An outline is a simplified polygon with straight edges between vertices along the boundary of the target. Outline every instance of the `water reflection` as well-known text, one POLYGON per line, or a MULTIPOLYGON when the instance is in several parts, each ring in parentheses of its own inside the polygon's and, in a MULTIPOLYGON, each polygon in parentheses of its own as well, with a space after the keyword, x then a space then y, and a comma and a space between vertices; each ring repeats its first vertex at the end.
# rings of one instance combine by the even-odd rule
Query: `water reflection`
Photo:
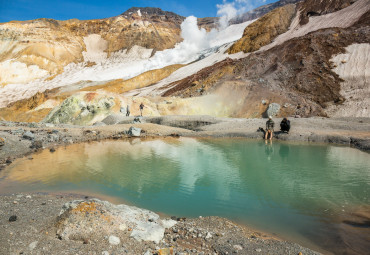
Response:
POLYGON ((289 151, 290 153, 289 145, 285 144, 280 144, 279 149, 279 154, 283 162, 286 162, 289 157, 289 151))
POLYGON ((370 204, 370 155, 350 148, 318 145, 304 146, 298 144, 241 140, 173 138, 158 140, 149 140, 111 141, 71 146, 66 149, 62 148, 52 154, 46 151, 34 156, 34 160, 19 160, 6 170, 0 173, 0 190, 15 192, 21 190, 51 190, 55 191, 80 190, 123 198, 137 205, 150 209, 180 216, 217 215, 239 220, 267 231, 278 233, 289 238, 301 238, 303 243, 308 239, 315 243, 329 234, 335 244, 337 227, 333 219, 340 218, 342 214, 360 206, 370 204))

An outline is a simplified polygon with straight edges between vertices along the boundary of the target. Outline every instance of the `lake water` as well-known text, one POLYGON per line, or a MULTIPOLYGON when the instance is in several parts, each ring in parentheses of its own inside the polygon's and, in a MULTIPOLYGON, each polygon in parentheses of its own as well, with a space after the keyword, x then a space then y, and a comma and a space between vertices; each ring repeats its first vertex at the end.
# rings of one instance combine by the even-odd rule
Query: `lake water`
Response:
POLYGON ((33 161, 26 158, 17 160, 8 168, 0 172, 0 194, 35 191, 80 193, 104 197, 116 202, 124 202, 154 211, 177 216, 192 217, 214 215, 225 217, 238 222, 321 251, 327 251, 337 254, 360 254, 369 249, 369 226, 365 224, 347 224, 360 215, 370 215, 370 154, 348 147, 312 144, 255 141, 244 139, 217 139, 165 138, 153 140, 108 141, 95 143, 74 145, 58 149, 53 153, 46 150, 33 156, 33 161))

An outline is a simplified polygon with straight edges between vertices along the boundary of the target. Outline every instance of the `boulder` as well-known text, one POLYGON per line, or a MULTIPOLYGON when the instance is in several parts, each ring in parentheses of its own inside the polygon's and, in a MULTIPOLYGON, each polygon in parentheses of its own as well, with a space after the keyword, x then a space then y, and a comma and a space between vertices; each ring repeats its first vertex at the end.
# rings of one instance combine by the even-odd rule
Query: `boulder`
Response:
POLYGON ((141 133, 141 128, 130 127, 129 131, 128 132, 129 135, 132 136, 136 137, 140 137, 141 133))
POLYGON ((60 137, 56 134, 49 134, 47 137, 49 142, 55 142, 59 141, 60 137))
POLYGON ((175 252, 174 251, 173 247, 169 247, 171 248, 163 248, 158 250, 158 255, 171 255, 175 252))
POLYGON ((32 132, 28 131, 27 131, 23 134, 23 138, 30 140, 34 140, 35 136, 32 132))
POLYGON ((268 107, 267 111, 266 112, 267 116, 272 116, 272 117, 276 116, 279 112, 281 108, 281 106, 279 104, 275 103, 271 103, 268 107))
POLYGON ((39 141, 33 141, 30 147, 32 149, 39 149, 43 148, 43 146, 42 141, 38 140, 39 141))
POLYGON ((86 125, 92 125, 94 122, 99 121, 109 115, 114 111, 113 107, 116 103, 116 99, 113 97, 104 93, 86 92, 77 93, 66 99, 58 106, 53 109, 43 120, 44 123, 61 124, 86 125))
POLYGON ((0 139, 0 147, 5 145, 5 141, 1 136, 0 139))
POLYGON ((17 220, 17 216, 15 215, 13 215, 9 217, 9 222, 15 222, 17 220))
POLYGON ((123 225, 133 230, 130 236, 138 241, 150 241, 158 243, 163 239, 165 229, 175 226, 176 222, 171 220, 161 220, 159 215, 147 210, 125 205, 114 205, 108 202, 96 199, 92 199, 87 201, 80 200, 67 203, 64 205, 57 220, 57 234, 60 239, 65 240, 75 240, 80 241, 84 239, 94 240, 98 240, 105 236, 109 236, 109 243, 113 245, 119 244, 120 240, 115 234, 120 233, 123 225))

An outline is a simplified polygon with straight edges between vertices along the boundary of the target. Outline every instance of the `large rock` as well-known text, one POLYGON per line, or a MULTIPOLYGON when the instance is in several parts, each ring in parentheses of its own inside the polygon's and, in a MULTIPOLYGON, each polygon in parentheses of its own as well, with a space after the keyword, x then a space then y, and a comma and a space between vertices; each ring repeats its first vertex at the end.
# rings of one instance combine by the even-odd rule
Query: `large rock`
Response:
POLYGON ((137 137, 141 136, 141 128, 130 127, 129 131, 128 132, 129 135, 132 136, 137 137))
POLYGON ((0 147, 5 145, 5 141, 1 136, 0 139, 0 147))
POLYGON ((43 148, 43 146, 42 141, 38 140, 37 141, 33 141, 30 147, 32 149, 38 149, 36 150, 43 148))
POLYGON ((90 125, 105 118, 107 116, 111 114, 115 105, 118 103, 118 99, 104 93, 90 93, 82 92, 74 95, 64 100, 60 106, 54 108, 45 118, 42 122, 58 124, 61 123, 65 124, 86 125, 90 125))
POLYGON ((271 103, 268 108, 266 112, 267 116, 272 116, 272 117, 276 116, 279 112, 281 107, 279 104, 275 103, 271 103))
POLYGON ((177 223, 172 220, 161 220, 158 215, 150 211, 131 206, 123 205, 114 205, 108 202, 95 199, 87 201, 73 201, 64 205, 58 218, 57 225, 57 234, 61 239, 70 240, 75 240, 80 241, 86 239, 94 239, 94 237, 111 236, 114 234, 114 238, 110 238, 109 242, 117 243, 122 232, 122 226, 127 226, 131 231, 130 236, 139 241, 152 241, 156 243, 160 242, 164 236, 165 227, 169 228, 177 223))
POLYGON ((28 131, 27 131, 23 134, 23 138, 30 140, 34 140, 35 136, 32 132, 28 131))

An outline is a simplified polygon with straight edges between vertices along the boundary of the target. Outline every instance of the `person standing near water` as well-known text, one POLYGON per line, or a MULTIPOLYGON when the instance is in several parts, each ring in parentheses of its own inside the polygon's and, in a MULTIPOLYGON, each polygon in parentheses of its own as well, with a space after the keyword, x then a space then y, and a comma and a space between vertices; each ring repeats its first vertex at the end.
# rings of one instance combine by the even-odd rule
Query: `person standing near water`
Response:
POLYGON ((127 105, 126 112, 126 116, 129 116, 130 114, 130 107, 131 106, 127 105))
POLYGON ((144 106, 143 102, 142 104, 141 102, 140 107, 141 116, 144 116, 142 114, 144 106))
POLYGON ((265 140, 267 140, 270 135, 270 138, 268 139, 272 140, 274 129, 274 121, 272 120, 272 116, 269 116, 269 118, 267 122, 266 123, 266 127, 265 140))

